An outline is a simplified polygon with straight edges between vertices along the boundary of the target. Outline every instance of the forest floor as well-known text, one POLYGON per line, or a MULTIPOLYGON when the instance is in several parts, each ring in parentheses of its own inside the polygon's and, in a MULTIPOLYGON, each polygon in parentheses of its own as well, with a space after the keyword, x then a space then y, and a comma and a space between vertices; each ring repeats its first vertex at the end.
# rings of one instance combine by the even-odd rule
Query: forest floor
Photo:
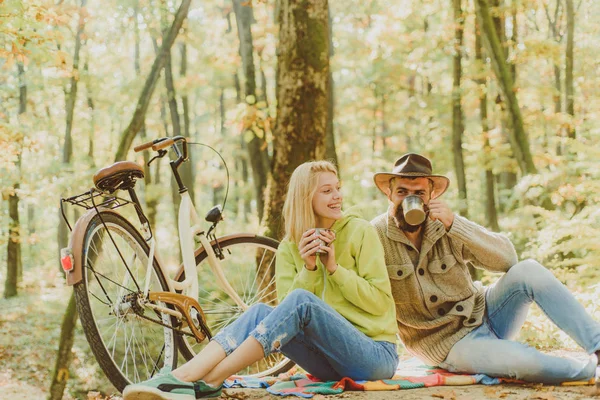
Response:
MULTIPOLYGON (((70 294, 70 288, 64 288, 61 284, 44 287, 25 287, 17 298, 0 300, 0 400, 25 399, 46 399, 55 361, 63 313, 70 294)), ((501 399, 542 400, 565 399, 569 400, 597 398, 593 387, 587 386, 560 387, 537 385, 499 385, 493 386, 473 385, 471 386, 452 386, 384 392, 348 392, 338 395, 325 396, 317 395, 314 400, 334 399, 363 400, 389 400, 401 398, 405 400, 424 399, 501 399)), ((119 400, 119 396, 97 366, 79 325, 76 332, 70 378, 63 399, 108 400, 119 400)), ((263 389, 227 389, 222 397, 242 400, 275 399, 280 397, 270 395, 263 389)))

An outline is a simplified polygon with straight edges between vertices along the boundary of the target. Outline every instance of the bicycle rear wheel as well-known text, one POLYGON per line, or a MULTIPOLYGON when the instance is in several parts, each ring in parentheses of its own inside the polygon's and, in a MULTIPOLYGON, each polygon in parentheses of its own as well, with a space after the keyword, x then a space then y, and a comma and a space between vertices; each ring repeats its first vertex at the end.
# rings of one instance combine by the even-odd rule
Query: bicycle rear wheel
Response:
MULTIPOLYGON (((250 306, 257 303, 262 303, 272 306, 277 306, 277 298, 274 273, 275 265, 275 254, 278 246, 278 242, 270 238, 259 236, 218 239, 224 258, 220 261, 223 271, 229 282, 243 301, 245 305, 250 306)), ((205 314, 208 326, 214 335, 238 318, 244 311, 218 285, 208 263, 206 250, 202 250, 196 257, 197 270, 199 275, 199 303, 202 307, 205 314)), ((257 377, 275 375, 289 370, 295 364, 280 353, 272 353, 271 355, 239 372, 238 375, 251 376, 257 377)), ((209 341, 198 343, 192 338, 176 335, 180 352, 187 361, 204 348, 209 341)), ((180 274, 179 281, 185 278, 180 274)))
MULTIPOLYGON (((171 317, 144 306, 143 294, 149 250, 147 244, 138 231, 121 216, 111 212, 101 212, 92 218, 84 234, 82 257, 82 280, 74 286, 77 308, 86 338, 100 366, 113 385, 121 392, 126 385, 149 379, 165 366, 175 369, 177 360, 174 334, 172 330, 160 324, 172 325, 171 317)), ((150 276, 150 291, 168 291, 167 281, 155 260, 150 276)), ((157 303, 165 308, 164 303, 157 303)))

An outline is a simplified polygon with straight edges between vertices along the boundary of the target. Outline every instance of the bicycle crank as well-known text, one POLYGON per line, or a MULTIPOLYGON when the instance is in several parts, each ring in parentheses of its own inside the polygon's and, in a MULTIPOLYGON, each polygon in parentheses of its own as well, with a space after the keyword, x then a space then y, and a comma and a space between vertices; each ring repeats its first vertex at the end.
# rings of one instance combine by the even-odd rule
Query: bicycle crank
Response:
MULTIPOLYGON (((188 325, 194 337, 198 343, 202 342, 206 337, 212 339, 212 334, 206 323, 206 318, 202 309, 198 302, 194 298, 180 294, 169 292, 148 292, 148 299, 153 302, 162 302, 168 304, 173 305, 178 312, 176 317, 188 325)), ((173 310, 158 306, 157 304, 150 304, 148 303, 144 305, 169 314, 174 314, 173 310)))

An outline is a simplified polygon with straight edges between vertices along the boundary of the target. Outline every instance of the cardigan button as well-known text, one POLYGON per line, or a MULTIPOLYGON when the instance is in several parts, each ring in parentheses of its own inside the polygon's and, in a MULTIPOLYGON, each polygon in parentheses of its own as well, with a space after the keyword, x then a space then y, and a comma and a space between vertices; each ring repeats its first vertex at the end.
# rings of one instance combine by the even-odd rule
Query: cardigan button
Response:
POLYGON ((459 305, 457 307, 456 305, 456 310, 460 312, 464 310, 463 306, 459 305))
POLYGON ((397 273, 398 276, 402 276, 403 275, 403 271, 402 270, 398 270, 397 273))
POLYGON ((445 315, 446 311, 442 308, 439 308, 438 310, 438 314, 441 316, 445 315))
POLYGON ((442 270, 445 270, 447 268, 446 264, 442 264, 441 267, 442 270))
POLYGON ((418 271, 419 275, 423 276, 425 273, 424 269, 420 268, 418 271))
POLYGON ((434 303, 437 302, 438 298, 436 295, 432 295, 430 298, 430 301, 434 303))

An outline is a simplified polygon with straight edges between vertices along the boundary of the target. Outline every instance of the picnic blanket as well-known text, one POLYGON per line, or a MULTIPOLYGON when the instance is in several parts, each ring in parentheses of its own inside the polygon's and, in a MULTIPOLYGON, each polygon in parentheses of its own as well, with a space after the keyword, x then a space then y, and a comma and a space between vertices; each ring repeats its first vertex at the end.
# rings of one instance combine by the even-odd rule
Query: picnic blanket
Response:
POLYGON ((356 381, 349 378, 344 378, 339 381, 322 382, 309 374, 298 374, 293 370, 278 377, 252 378, 232 376, 223 383, 226 388, 235 387, 258 388, 265 388, 271 394, 283 396, 295 396, 309 398, 317 394, 337 394, 347 391, 370 391, 395 390, 448 385, 469 385, 479 383, 487 385, 499 384, 502 380, 481 374, 471 375, 464 375, 454 374, 442 369, 425 365, 415 358, 400 363, 396 372, 392 379, 372 381, 356 381))
MULTIPOLYGON (((271 394, 282 396, 294 396, 306 398, 310 398, 317 394, 337 394, 347 391, 384 391, 440 386, 456 386, 477 384, 494 385, 506 382, 515 383, 521 383, 514 380, 495 378, 482 374, 467 375, 463 374, 455 374, 439 368, 425 365, 417 358, 400 362, 397 371, 392 379, 372 381, 357 381, 347 378, 337 381, 322 382, 309 374, 296 374, 296 366, 289 372, 275 377, 253 378, 232 376, 223 383, 226 388, 236 387, 255 388, 265 388, 271 394)), ((594 384, 594 379, 583 382, 571 382, 566 384, 594 384)))

